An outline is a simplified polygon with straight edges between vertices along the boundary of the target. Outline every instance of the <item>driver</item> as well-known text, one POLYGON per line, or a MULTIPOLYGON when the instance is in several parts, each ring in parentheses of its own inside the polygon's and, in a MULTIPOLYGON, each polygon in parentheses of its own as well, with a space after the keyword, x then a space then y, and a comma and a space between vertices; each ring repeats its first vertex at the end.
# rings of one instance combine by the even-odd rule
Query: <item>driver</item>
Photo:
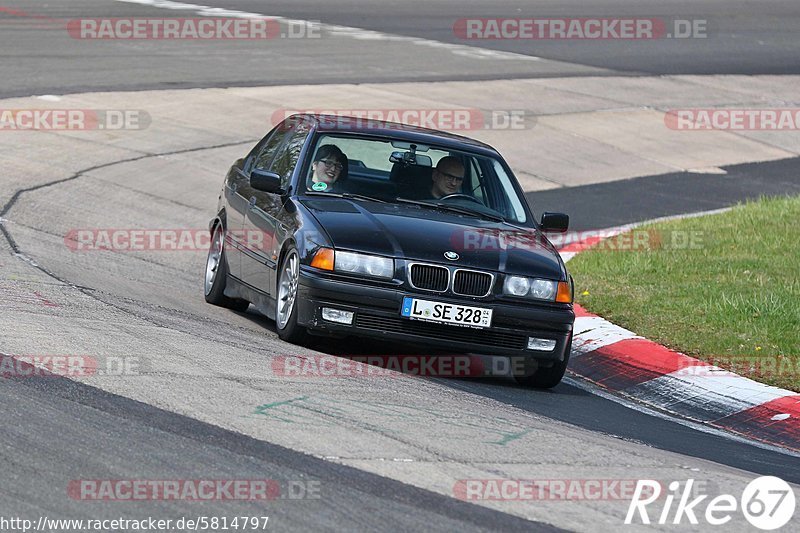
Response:
POLYGON ((464 179, 465 169, 463 164, 460 159, 454 156, 446 156, 439 161, 432 173, 432 187, 430 193, 433 198, 439 199, 445 196, 459 193, 464 179))

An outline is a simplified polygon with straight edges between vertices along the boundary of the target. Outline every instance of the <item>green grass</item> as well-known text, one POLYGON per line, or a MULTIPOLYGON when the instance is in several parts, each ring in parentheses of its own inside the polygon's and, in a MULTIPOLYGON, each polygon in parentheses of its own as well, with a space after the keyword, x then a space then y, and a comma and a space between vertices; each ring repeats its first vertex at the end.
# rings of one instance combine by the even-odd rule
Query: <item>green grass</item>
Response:
POLYGON ((576 300, 587 309, 660 344, 766 383, 800 392, 800 197, 780 197, 760 200, 737 206, 726 213, 647 225, 578 255, 568 265, 575 279, 576 300))

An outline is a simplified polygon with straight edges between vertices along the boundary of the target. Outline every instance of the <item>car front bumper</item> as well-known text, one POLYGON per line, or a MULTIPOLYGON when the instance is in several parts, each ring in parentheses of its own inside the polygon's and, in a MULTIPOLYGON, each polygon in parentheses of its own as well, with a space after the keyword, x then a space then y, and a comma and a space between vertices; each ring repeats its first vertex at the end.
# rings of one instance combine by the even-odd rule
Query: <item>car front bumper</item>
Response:
POLYGON ((312 270, 303 268, 300 274, 297 303, 298 309, 298 323, 316 334, 351 335, 411 343, 415 345, 460 352, 532 358, 541 361, 563 361, 572 333, 575 313, 570 305, 539 306, 494 301, 488 302, 477 299, 463 299, 411 290, 405 287, 376 286, 325 277, 312 270), (400 315, 403 300, 406 296, 457 304, 493 308, 492 327, 479 329, 408 319, 400 315), (354 312, 355 317, 350 325, 323 320, 322 307, 354 312), (555 340, 557 345, 551 352, 527 349, 528 337, 555 340))

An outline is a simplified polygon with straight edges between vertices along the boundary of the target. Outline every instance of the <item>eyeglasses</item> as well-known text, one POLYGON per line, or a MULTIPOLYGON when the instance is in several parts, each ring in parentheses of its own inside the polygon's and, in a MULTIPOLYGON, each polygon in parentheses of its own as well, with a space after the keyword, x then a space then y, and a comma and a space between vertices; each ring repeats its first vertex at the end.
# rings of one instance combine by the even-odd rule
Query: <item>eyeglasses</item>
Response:
POLYGON ((464 177, 451 174, 448 173, 440 170, 436 171, 444 176, 449 180, 447 181, 454 181, 459 183, 463 181, 464 177))
POLYGON ((342 171, 344 167, 342 164, 334 160, 324 159, 320 160, 319 161, 319 162, 324 163, 327 169, 328 168, 334 168, 339 171, 342 171))

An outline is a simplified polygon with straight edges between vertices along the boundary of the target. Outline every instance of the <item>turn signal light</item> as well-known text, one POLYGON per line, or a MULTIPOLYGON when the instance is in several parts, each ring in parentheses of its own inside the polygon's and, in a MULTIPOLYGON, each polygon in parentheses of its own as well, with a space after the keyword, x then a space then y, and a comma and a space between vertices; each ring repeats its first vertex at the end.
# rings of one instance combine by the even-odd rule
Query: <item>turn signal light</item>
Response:
POLYGON ((334 250, 329 248, 321 248, 315 252, 315 253, 311 263, 311 266, 318 269, 332 271, 334 270, 334 250))
POLYGON ((559 282, 557 292, 556 298, 556 302, 563 303, 572 303, 573 300, 572 295, 572 290, 570 284, 567 282, 559 282))

